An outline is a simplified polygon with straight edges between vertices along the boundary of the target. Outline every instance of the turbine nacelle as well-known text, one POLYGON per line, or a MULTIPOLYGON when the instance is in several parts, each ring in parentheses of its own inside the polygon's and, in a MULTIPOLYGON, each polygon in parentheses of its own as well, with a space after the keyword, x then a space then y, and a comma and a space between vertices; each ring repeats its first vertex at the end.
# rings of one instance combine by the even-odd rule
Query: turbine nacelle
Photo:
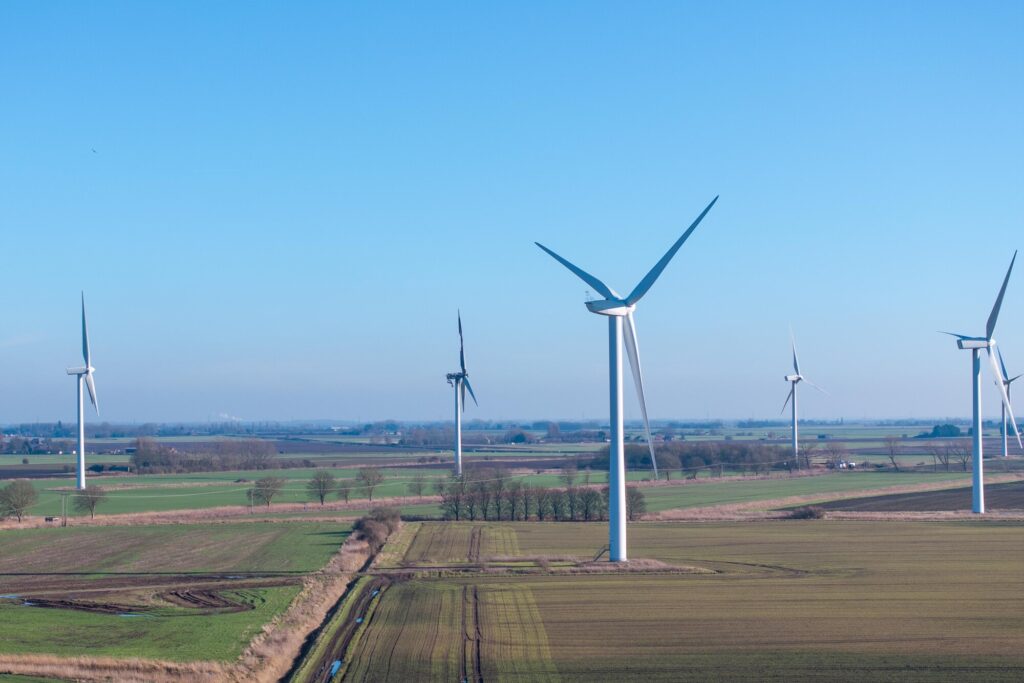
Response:
POLYGON ((803 377, 800 375, 787 375, 784 377, 785 381, 793 383, 797 383, 803 380, 803 377))
POLYGON ((986 349, 994 347, 996 345, 994 340, 981 338, 959 338, 957 341, 958 348, 962 350, 969 350, 986 349))
POLYGON ((95 368, 91 367, 78 367, 74 368, 67 368, 66 371, 68 375, 90 375, 94 373, 95 368))
POLYGON ((604 299, 586 302, 586 306, 590 312, 601 315, 622 317, 631 314, 635 309, 635 304, 628 304, 625 300, 619 299, 604 299))

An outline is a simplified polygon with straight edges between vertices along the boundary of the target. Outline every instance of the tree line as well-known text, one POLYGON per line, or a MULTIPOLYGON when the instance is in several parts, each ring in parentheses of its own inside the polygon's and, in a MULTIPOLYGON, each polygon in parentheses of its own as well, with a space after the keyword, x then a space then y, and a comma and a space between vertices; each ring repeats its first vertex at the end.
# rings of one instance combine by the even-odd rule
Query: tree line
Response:
MULTIPOLYGON (((437 483, 443 518, 448 520, 519 521, 598 521, 608 519, 608 487, 577 486, 574 478, 568 478, 566 488, 533 486, 511 477, 502 469, 467 472, 462 476, 437 483)), ((646 512, 646 503, 642 491, 634 486, 627 486, 627 516, 632 521, 646 512)))

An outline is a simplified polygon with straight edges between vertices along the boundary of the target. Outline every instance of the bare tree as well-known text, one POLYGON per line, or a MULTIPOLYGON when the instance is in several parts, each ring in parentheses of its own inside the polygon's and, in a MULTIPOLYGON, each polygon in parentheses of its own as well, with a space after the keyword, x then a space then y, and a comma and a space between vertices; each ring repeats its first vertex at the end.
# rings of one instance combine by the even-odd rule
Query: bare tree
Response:
POLYGON ((28 480, 15 480, 0 489, 0 518, 7 516, 15 516, 20 524, 26 511, 38 501, 38 493, 28 480))
POLYGON ((818 449, 818 441, 804 441, 799 443, 799 453, 797 459, 797 467, 804 469, 811 469, 811 460, 814 454, 818 449))
POLYGON ((626 488, 626 508, 628 520, 634 521, 647 512, 645 497, 643 493, 638 487, 632 486, 626 488))
POLYGON ((838 467, 839 463, 843 461, 847 456, 847 451, 844 445, 840 442, 832 441, 827 444, 824 450, 832 467, 838 467))
POLYGON ((898 436, 885 436, 884 440, 885 448, 890 461, 896 472, 900 472, 900 468, 897 459, 900 449, 898 436))
POLYGON ((346 502, 349 502, 352 492, 352 480, 341 480, 341 481, 337 489, 338 496, 346 502))
POLYGON ((373 490, 384 481, 384 476, 380 469, 376 467, 365 467, 359 469, 356 478, 359 485, 367 491, 369 501, 373 501, 373 490))
POLYGON ((561 479, 567 488, 570 488, 574 486, 578 473, 578 468, 574 462, 568 462, 562 465, 562 472, 560 476, 561 479))
POLYGON ((972 461, 973 457, 972 451, 965 442, 950 442, 951 446, 950 451, 950 457, 960 463, 963 471, 967 472, 972 461))
POLYGON ((411 494, 418 497, 422 497, 427 488, 427 476, 421 472, 414 475, 408 485, 408 489, 411 494))
POLYGON ((75 495, 73 501, 73 508, 78 512, 82 513, 89 512, 90 518, 94 518, 95 511, 99 504, 103 503, 108 498, 106 493, 99 485, 88 485, 85 489, 78 491, 75 495))
POLYGON ((286 482, 284 478, 278 477, 265 477, 255 481, 250 494, 254 503, 270 506, 273 498, 284 488, 286 482))
POLYGON ((335 489, 335 478, 329 471, 322 469, 318 469, 314 474, 313 478, 307 483, 307 489, 311 495, 319 499, 321 505, 324 505, 326 497, 335 489))

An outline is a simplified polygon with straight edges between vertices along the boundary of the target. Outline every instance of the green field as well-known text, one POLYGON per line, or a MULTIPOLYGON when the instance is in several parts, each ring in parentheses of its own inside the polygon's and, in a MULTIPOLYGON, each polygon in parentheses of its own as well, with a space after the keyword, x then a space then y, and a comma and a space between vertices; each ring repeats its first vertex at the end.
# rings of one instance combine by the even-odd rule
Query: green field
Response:
POLYGON ((255 523, 172 525, 117 527, 80 527, 15 530, 0 532, 0 585, 10 585, 46 575, 98 576, 109 573, 125 574, 166 573, 242 572, 307 573, 321 567, 344 540, 348 531, 348 525, 328 523, 290 522, 286 523, 255 523))
POLYGON ((936 482, 959 481, 970 482, 969 476, 962 473, 914 473, 837 471, 827 474, 807 477, 737 480, 708 481, 680 486, 644 488, 648 511, 655 512, 668 509, 697 507, 778 499, 790 496, 819 496, 822 501, 837 498, 848 492, 936 482))
MULTIPOLYGON (((95 478, 91 480, 107 489, 108 499, 97 508, 98 515, 159 511, 172 511, 248 505, 247 493, 253 480, 262 476, 279 476, 286 479, 284 490, 274 499, 274 503, 308 503, 310 512, 319 507, 305 487, 315 469, 304 468, 254 472, 228 472, 95 478)), ((839 471, 817 476, 786 478, 780 475, 767 479, 743 479, 727 476, 719 480, 702 478, 684 485, 644 488, 649 512, 678 508, 687 508, 775 499, 791 496, 820 496, 821 501, 834 499, 849 492, 923 483, 968 480, 964 472, 860 472, 839 471)), ((409 495, 408 484, 418 472, 428 476, 428 495, 433 493, 432 482, 445 479, 448 473, 436 469, 392 468, 383 470, 387 479, 374 492, 375 499, 409 495)), ((29 512, 38 516, 56 516, 60 514, 61 495, 52 489, 56 486, 68 486, 69 482, 47 479, 30 480, 40 493, 40 500, 29 512)), ((532 486, 565 486, 557 473, 518 473, 510 476, 532 486)), ((412 503, 402 509, 407 514, 436 516, 439 512, 437 505, 412 503)), ((352 481, 356 471, 350 469, 338 469, 331 472, 340 480, 352 481)), ((591 484, 603 484, 607 473, 595 471, 590 474, 591 484)), ((353 487, 350 500, 367 500, 366 491, 353 487)), ((634 481, 647 478, 644 472, 631 472, 628 477, 634 481)), ((269 510, 264 506, 257 511, 273 514, 273 505, 269 510)), ((581 485, 585 479, 582 474, 576 479, 581 485)), ((352 516, 353 511, 346 511, 338 514, 352 516)), ((338 500, 337 494, 328 499, 338 500)))
POLYGON ((241 612, 213 615, 182 609, 165 608, 150 612, 146 616, 129 618, 116 614, 96 614, 73 610, 47 609, 0 604, 0 652, 47 654, 67 656, 88 655, 119 657, 139 657, 178 661, 229 661, 237 657, 252 638, 266 622, 285 609, 301 588, 294 586, 247 589, 242 597, 254 608, 241 612))
POLYGON ((117 527, 80 527, 7 531, 0 533, 0 628, 0 653, 68 656, 86 654, 119 657, 146 657, 179 661, 234 659, 264 624, 285 609, 299 591, 303 576, 322 567, 346 538, 350 527, 340 523, 285 522, 117 527), (208 602, 188 603, 197 598, 208 602))

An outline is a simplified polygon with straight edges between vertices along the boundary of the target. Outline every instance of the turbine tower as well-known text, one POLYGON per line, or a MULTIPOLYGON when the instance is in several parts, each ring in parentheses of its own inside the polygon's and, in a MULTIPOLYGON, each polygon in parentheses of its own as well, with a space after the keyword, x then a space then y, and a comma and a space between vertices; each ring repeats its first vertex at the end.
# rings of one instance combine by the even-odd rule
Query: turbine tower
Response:
MULTIPOLYGON (((997 353, 999 357, 1000 367, 1002 372, 1003 382, 1008 400, 1010 393, 1012 383, 1024 375, 1020 374, 1014 377, 1010 378, 1005 365, 1001 351, 1001 349, 997 348, 997 353)), ((1006 405, 1001 405, 1002 413, 1002 455, 1004 458, 1008 457, 1008 442, 1007 419, 1006 405)))
POLYGON ((633 312, 637 303, 651 287, 678 250, 696 228, 717 200, 717 195, 689 227, 627 297, 623 298, 597 278, 584 271, 541 244, 535 244, 585 282, 604 298, 584 303, 590 312, 608 317, 609 329, 609 380, 610 396, 609 509, 609 555, 612 562, 624 562, 628 560, 626 546, 626 500, 623 413, 622 363, 620 349, 625 345, 637 392, 655 476, 657 479, 657 470, 643 390, 643 384, 633 312))
POLYGON ((800 382, 804 382, 826 395, 828 395, 826 391, 803 376, 800 371, 797 352, 795 346, 795 338, 791 333, 791 338, 793 357, 793 365, 795 374, 791 375, 787 375, 783 378, 791 384, 791 389, 782 408, 781 413, 784 413, 786 406, 792 400, 792 450, 799 467, 798 420, 797 393, 797 386, 800 382))
POLYGON ((449 385, 455 389, 455 419, 454 458, 455 472, 456 476, 462 476, 462 448, 461 441, 462 413, 465 408, 465 396, 467 389, 475 404, 479 405, 468 379, 468 373, 466 369, 461 318, 462 313, 458 312, 458 328, 460 344, 460 363, 461 371, 447 374, 446 377, 449 385))
POLYGON ((1007 394, 1007 386, 995 354, 996 341, 992 338, 1007 286, 1017 254, 1016 250, 986 325, 985 337, 976 337, 955 333, 943 332, 957 338, 957 348, 972 351, 973 418, 972 423, 973 442, 972 509, 974 513, 981 514, 985 512, 983 469, 983 449, 981 403, 981 369, 980 350, 985 349, 989 358, 997 385, 1000 389, 1004 410, 1008 414, 1019 445, 1021 444, 1021 439, 1007 394))
POLYGON ((68 368, 66 374, 76 376, 77 380, 78 447, 77 456, 77 488, 81 490, 85 489, 85 460, 84 395, 83 382, 88 389, 90 400, 97 414, 99 413, 93 376, 94 369, 91 363, 91 359, 83 291, 82 296, 82 344, 84 367, 68 368))

